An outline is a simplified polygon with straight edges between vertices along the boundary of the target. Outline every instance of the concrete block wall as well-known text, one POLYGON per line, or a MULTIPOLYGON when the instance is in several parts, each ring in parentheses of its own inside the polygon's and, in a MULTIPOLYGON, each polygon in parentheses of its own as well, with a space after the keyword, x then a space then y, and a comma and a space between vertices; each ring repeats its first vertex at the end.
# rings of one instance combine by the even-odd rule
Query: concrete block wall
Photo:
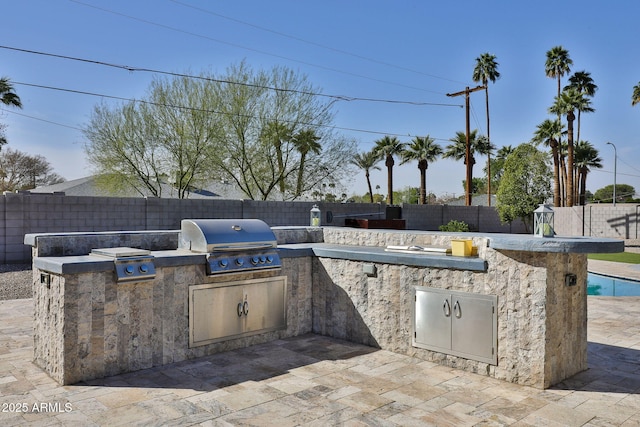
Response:
MULTIPOLYGON (((24 193, 6 193, 0 197, 0 263, 27 263, 31 261, 31 249, 24 244, 24 235, 31 233, 82 232, 160 230, 175 230, 180 228, 180 221, 185 218, 256 218, 264 221, 271 226, 300 226, 309 225, 310 210, 316 203, 321 211, 321 225, 344 226, 346 218, 386 219, 386 204, 264 201, 208 199, 185 199, 88 197, 68 196, 61 194, 24 193)), ((403 205, 401 215, 406 221, 406 229, 425 230, 434 230, 453 219, 469 223, 476 231, 517 233, 526 232, 519 222, 508 225, 500 224, 495 208, 430 205, 403 205)))
POLYGON ((560 235, 601 237, 627 239, 640 239, 640 205, 632 204, 596 204, 571 207, 554 207, 554 224, 556 233, 560 235))
POLYGON ((407 222, 407 228, 412 229, 438 231, 440 225, 446 224, 451 220, 463 221, 470 225, 471 231, 478 231, 494 233, 528 233, 522 221, 517 220, 510 224, 502 224, 496 212, 495 208, 483 206, 473 206, 469 207, 463 206, 435 205, 403 205, 402 212, 402 216, 407 222))

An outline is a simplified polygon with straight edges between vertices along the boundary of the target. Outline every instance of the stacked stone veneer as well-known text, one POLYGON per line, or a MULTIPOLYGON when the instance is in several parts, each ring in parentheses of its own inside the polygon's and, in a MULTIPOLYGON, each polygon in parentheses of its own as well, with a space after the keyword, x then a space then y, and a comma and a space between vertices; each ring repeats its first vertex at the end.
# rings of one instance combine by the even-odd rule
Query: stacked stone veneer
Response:
MULTIPOLYGON (((314 332, 378 347, 520 384, 546 388, 587 368, 586 254, 576 254, 512 251, 497 251, 487 247, 487 239, 474 237, 473 241, 479 248, 479 256, 487 260, 488 270, 481 272, 435 268, 426 268, 376 263, 377 277, 369 277, 363 273, 362 262, 338 259, 318 258, 313 260, 313 328, 314 332), (498 299, 498 362, 497 366, 418 348, 412 347, 414 286, 422 286, 488 295, 496 295, 498 299), (565 274, 577 274, 577 286, 565 286, 565 274)), ((362 231, 346 229, 325 229, 324 240, 328 243, 386 246, 400 245, 449 246, 452 236, 444 234, 362 231)))
MULTIPOLYGON (((35 315, 34 328, 34 361, 61 384, 70 384, 171 363, 286 337, 311 332, 311 259, 307 257, 284 259, 282 272, 258 272, 222 277, 206 277, 203 255, 201 261, 175 266, 157 267, 155 280, 129 283, 116 283, 112 266, 105 270, 74 274, 52 274, 34 267, 33 274, 35 315), (260 334, 197 347, 189 348, 189 316, 188 293, 189 285, 271 276, 275 274, 287 275, 288 304, 287 309, 288 329, 260 334)), ((177 249, 178 231, 168 232, 122 232, 41 236, 36 238, 33 254, 34 258, 87 255, 92 248, 103 247, 129 246, 161 251, 177 249)))
MULTIPOLYGON (((288 280, 287 329, 189 349, 188 286, 227 279, 206 277, 204 263, 157 267, 155 281, 124 284, 115 282, 112 270, 73 274, 49 274, 50 284, 43 283, 38 269, 34 268, 35 337, 34 348, 35 362, 63 385, 174 362, 281 338, 312 332, 357 342, 526 385, 545 388, 587 368, 586 305, 586 254, 574 254, 515 251, 497 251, 487 246, 487 238, 474 236, 473 240, 488 267, 485 272, 376 263, 377 275, 370 277, 363 273, 363 262, 306 255, 282 258, 282 272, 288 280), (414 285, 498 296, 498 366, 412 347, 413 299, 414 285), (565 286, 564 278, 569 273, 577 275, 578 286, 565 286)), ((406 245, 449 246, 451 239, 460 237, 442 233, 298 227, 275 229, 279 244, 306 242, 369 246, 406 245)), ((34 248, 34 258, 52 256, 34 248)), ((48 245, 41 241, 40 248, 59 248, 61 243, 48 245)), ((114 237, 114 246, 121 246, 123 239, 114 237)), ((150 243, 142 237, 141 247, 150 243)))

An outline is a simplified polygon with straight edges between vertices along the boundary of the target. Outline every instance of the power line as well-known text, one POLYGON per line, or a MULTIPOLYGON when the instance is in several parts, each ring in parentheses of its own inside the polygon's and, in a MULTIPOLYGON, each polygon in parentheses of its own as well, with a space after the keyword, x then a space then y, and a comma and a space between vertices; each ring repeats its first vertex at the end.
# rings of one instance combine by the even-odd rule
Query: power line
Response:
MULTIPOLYGON (((178 109, 190 111, 196 111, 214 114, 225 115, 230 115, 230 113, 178 105, 159 103, 146 100, 136 99, 85 91, 29 83, 12 81, 13 84, 18 85, 77 94, 130 102, 142 103, 161 107, 178 109)), ((304 126, 321 127, 331 129, 381 135, 398 136, 398 137, 405 136, 411 137, 416 135, 384 132, 360 129, 310 123, 301 123, 297 123, 304 126)), ((47 122, 47 120, 40 119, 24 115, 24 116, 47 122)), ((240 115, 249 118, 256 118, 256 116, 244 115, 240 115)), ((65 126, 75 129, 83 130, 69 126, 65 126)), ((51 123, 59 125, 59 123, 51 122, 51 123)))
POLYGON ((369 98, 344 96, 345 95, 333 95, 290 89, 286 89, 241 82, 237 82, 209 77, 199 76, 140 67, 136 67, 118 64, 110 63, 103 61, 81 58, 65 55, 51 53, 0 45, 0 48, 14 51, 75 61, 82 62, 124 70, 131 72, 145 72, 170 76, 188 78, 221 83, 238 85, 284 92, 288 92, 330 98, 341 101, 360 101, 377 102, 395 104, 405 104, 417 106, 432 106, 455 107, 462 107, 462 105, 456 104, 436 103, 369 98))
POLYGON ((77 127, 60 123, 40 118, 11 110, 4 109, 0 109, 0 111, 6 112, 20 116, 44 122, 71 129, 76 130, 82 131, 82 129, 77 127))
POLYGON ((176 0, 169 0, 173 3, 224 19, 267 32, 283 37, 287 38, 324 49, 353 57, 374 63, 413 73, 451 82, 464 84, 465 83, 443 77, 405 67, 368 57, 311 41, 295 36, 237 19, 232 17, 226 16, 216 12, 176 0))
POLYGON ((443 93, 420 88, 370 77, 321 65, 299 60, 281 55, 263 51, 253 48, 207 36, 178 28, 129 15, 119 12, 89 4, 83 2, 78 0, 68 0, 70 1, 88 7, 136 21, 140 22, 172 31, 212 41, 234 47, 293 62, 338 73, 396 86, 442 95, 443 93))

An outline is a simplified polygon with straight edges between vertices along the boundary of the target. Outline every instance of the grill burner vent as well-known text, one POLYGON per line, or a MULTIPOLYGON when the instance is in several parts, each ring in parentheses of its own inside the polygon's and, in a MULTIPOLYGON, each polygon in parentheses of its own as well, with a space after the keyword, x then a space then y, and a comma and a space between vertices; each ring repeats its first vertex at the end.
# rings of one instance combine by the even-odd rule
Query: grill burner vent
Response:
POLYGON ((269 226, 261 220, 253 219, 186 219, 181 221, 181 231, 179 247, 194 252, 207 253, 207 274, 281 268, 281 264, 277 249, 277 240, 269 226))
POLYGON ((117 282, 126 282, 151 280, 155 278, 155 272, 154 257, 150 255, 150 251, 141 249, 126 247, 116 247, 114 248, 107 248, 93 249, 91 254, 102 257, 106 257, 114 260, 117 282))

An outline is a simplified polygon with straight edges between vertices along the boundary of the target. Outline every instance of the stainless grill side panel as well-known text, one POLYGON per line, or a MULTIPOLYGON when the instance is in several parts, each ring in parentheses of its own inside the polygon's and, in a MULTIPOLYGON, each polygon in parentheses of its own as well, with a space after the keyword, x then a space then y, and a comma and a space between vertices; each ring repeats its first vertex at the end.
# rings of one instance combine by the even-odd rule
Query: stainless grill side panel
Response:
POLYGON ((277 247, 277 241, 273 232, 267 224, 260 220, 254 219, 183 219, 181 223, 181 233, 178 248, 190 250, 194 252, 207 253, 218 251, 247 250, 271 248, 277 247))

